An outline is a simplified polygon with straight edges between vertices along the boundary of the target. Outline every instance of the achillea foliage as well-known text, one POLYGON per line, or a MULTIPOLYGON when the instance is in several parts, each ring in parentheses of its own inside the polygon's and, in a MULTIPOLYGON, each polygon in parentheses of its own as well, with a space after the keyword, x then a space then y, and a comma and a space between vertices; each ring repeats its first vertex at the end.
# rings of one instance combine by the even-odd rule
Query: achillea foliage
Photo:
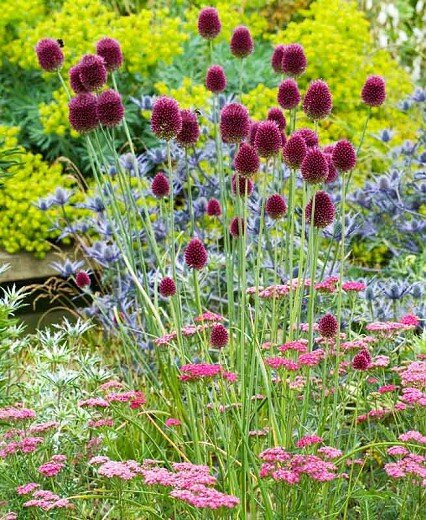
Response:
POLYGON ((375 75, 368 77, 363 86, 361 93, 361 97, 364 103, 369 106, 374 107, 381 106, 385 102, 386 98, 386 85, 385 80, 380 76, 375 75))
POLYGON ((345 140, 340 140, 334 145, 332 153, 332 161, 336 169, 341 172, 346 172, 351 170, 355 167, 356 163, 356 152, 353 146, 349 141, 345 140))
POLYGON ((283 81, 280 85, 278 91, 277 100, 279 104, 282 108, 291 110, 297 107, 301 101, 301 97, 298 86, 295 80, 290 78, 283 81))
POLYGON ((247 109, 241 103, 230 103, 223 108, 220 115, 220 128, 222 139, 225 143, 239 143, 248 137, 250 130, 250 121, 247 109))
POLYGON ((211 40, 215 38, 220 34, 221 28, 221 24, 218 11, 212 7, 205 7, 200 11, 198 19, 198 31, 200 36, 208 40, 211 40))
POLYGON ((225 73, 222 67, 218 65, 213 65, 207 70, 205 82, 206 88, 214 94, 218 94, 224 91, 226 87, 227 81, 225 73))
POLYGON ((176 295, 176 285, 174 281, 171 277, 165 276, 161 281, 158 287, 159 287, 159 291, 160 295, 166 298, 172 296, 176 295))
POLYGON ((164 96, 157 99, 154 104, 153 107, 151 119, 151 128, 154 134, 159 138, 167 141, 176 137, 182 129, 182 115, 177 100, 164 96))
POLYGON ((170 191, 170 184, 165 174, 159 171, 155 176, 152 182, 151 187, 152 192, 156 198, 161 198, 169 195, 170 191))
POLYGON ((200 128, 198 122, 197 115, 190 110, 181 110, 182 127, 176 137, 177 142, 183 147, 187 147, 194 146, 197 142, 199 138, 200 134, 200 128))
MULTIPOLYGON (((332 201, 330 196, 326 192, 322 191, 318 191, 315 195, 314 222, 314 226, 318 228, 324 228, 331 224, 334 221, 336 212, 334 204, 332 201)), ((311 221, 312 205, 312 198, 308 203, 305 210, 305 216, 308 223, 312 222, 311 221)))
POLYGON ((80 72, 80 79, 85 88, 89 91, 99 90, 106 82, 107 78, 107 71, 104 60, 100 55, 88 54, 81 59, 79 66, 80 72))
POLYGON ((292 168, 298 168, 300 167, 307 152, 307 148, 305 140, 300 134, 294 133, 289 138, 285 144, 283 150, 283 158, 287 165, 292 168))
POLYGON ((326 180, 328 173, 328 165, 326 157, 323 153, 319 148, 310 148, 307 152, 302 162, 301 167, 301 174, 304 181, 310 184, 317 184, 321 183, 326 180))
POLYGON ((96 46, 96 50, 97 54, 103 58, 107 70, 111 72, 120 68, 123 62, 123 56, 122 52, 121 47, 118 41, 112 38, 105 37, 97 42, 96 46))
POLYGON ((265 211, 268 216, 275 220, 284 217, 287 211, 287 207, 285 199, 282 195, 274 194, 267 199, 265 207, 265 211))
POLYGON ((50 38, 44 38, 39 41, 36 46, 35 49, 40 67, 44 70, 48 72, 53 72, 59 69, 63 65, 64 59, 64 55, 60 45, 58 41, 50 38))
POLYGON ((234 164, 235 168, 239 175, 249 177, 254 175, 259 169, 260 165, 260 161, 256 151, 250 144, 246 143, 242 143, 239 148, 235 156, 234 160, 234 164))
POLYGON ((235 57, 240 58, 245 58, 253 52, 254 46, 252 37, 248 28, 244 26, 238 26, 234 31, 231 38, 230 46, 231 52, 235 57))
POLYGON ((206 250, 201 240, 197 238, 193 238, 189 243, 186 248, 184 253, 185 263, 191 268, 198 270, 202 269, 207 263, 208 259, 208 255, 206 250))
POLYGON ((282 60, 282 69, 285 74, 292 76, 298 76, 302 74, 306 69, 307 64, 307 60, 302 46, 298 44, 290 44, 285 46, 284 45, 282 60))
POLYGON ((269 158, 279 153, 282 147, 282 137, 279 128, 275 121, 262 121, 257 128, 254 144, 256 150, 260 157, 269 158))
POLYGON ((80 133, 85 133, 93 130, 98 127, 99 123, 97 108, 97 97, 91 93, 80 93, 76 97, 72 98, 69 104, 69 121, 73 129, 80 133))
POLYGON ((309 86, 304 98, 303 109, 308 117, 314 120, 324 119, 330 115, 333 106, 331 93, 327 84, 321 80, 314 80, 309 86))
POLYGON ((118 125, 122 122, 124 115, 124 106, 123 106, 120 94, 114 90, 108 89, 100 94, 97 99, 97 113, 99 121, 102 125, 109 127, 114 127, 118 125))

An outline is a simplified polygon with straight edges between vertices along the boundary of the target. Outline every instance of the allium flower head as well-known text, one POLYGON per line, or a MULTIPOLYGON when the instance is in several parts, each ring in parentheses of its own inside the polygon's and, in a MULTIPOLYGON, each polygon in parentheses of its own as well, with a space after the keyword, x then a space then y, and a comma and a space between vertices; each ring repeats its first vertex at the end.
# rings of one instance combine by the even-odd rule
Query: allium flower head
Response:
POLYGON ((285 199, 282 195, 274 194, 267 199, 265 207, 266 214, 273 219, 278 219, 283 218, 287 210, 287 207, 285 199))
POLYGON ((80 271, 76 274, 75 281, 76 279, 76 284, 81 290, 85 287, 90 286, 91 282, 90 277, 86 271, 80 271))
POLYGON ((167 141, 176 137, 181 130, 182 126, 182 115, 177 100, 164 96, 159 98, 154 102, 151 119, 151 128, 154 134, 159 138, 167 141))
POLYGON ((235 168, 239 175, 244 176, 251 176, 255 174, 259 169, 260 165, 260 161, 255 149, 251 145, 247 143, 242 143, 240 146, 238 151, 235 156, 234 160, 234 164, 235 168))
POLYGON ((208 255, 206 250, 201 240, 197 238, 193 238, 188 244, 185 250, 184 256, 186 264, 191 268, 198 270, 202 269, 207 263, 208 259, 208 255))
POLYGON ((221 324, 217 324, 212 327, 210 335, 210 343, 212 347, 217 348, 221 348, 225 347, 228 343, 229 339, 229 334, 226 328, 221 324))
POLYGON ((205 84, 207 89, 213 93, 218 94, 224 91, 226 87, 227 83, 227 79, 226 78, 225 73, 222 67, 218 65, 213 65, 207 70, 205 84))
POLYGON ((292 76, 298 76, 302 74, 306 69, 307 64, 307 60, 302 46, 298 44, 291 44, 285 46, 283 51, 282 64, 282 69, 285 74, 292 76))
POLYGON ((108 89, 100 94, 97 99, 97 113, 99 121, 102 125, 109 127, 114 127, 118 125, 122 122, 124 115, 124 107, 119 93, 112 89, 108 89))
POLYGON ((294 133, 288 139, 284 146, 283 153, 283 158, 287 165, 293 168, 298 168, 301 166, 302 162, 305 157, 307 150, 305 139, 299 134, 294 133))
POLYGON ((384 79, 381 76, 373 75, 368 77, 363 86, 361 93, 361 97, 364 103, 370 106, 381 106, 385 102, 386 98, 386 84, 384 79))
POLYGON ((200 135, 200 128, 198 122, 197 115, 190 110, 181 110, 182 126, 180 131, 175 138, 182 147, 187 147, 195 145, 200 135))
POLYGON ((254 46, 252 37, 248 28, 244 26, 238 26, 234 31, 231 38, 230 46, 231 52, 235 57, 240 58, 244 58, 253 52, 254 46))
POLYGON ((303 109, 307 116, 312 119, 317 120, 326 118, 331 112, 333 104, 330 90, 327 84, 321 80, 314 80, 309 86, 304 98, 303 109))
POLYGON ((46 71, 53 72, 59 69, 62 65, 64 61, 64 55, 60 45, 58 41, 54 39, 48 38, 43 39, 39 40, 35 48, 35 49, 40 67, 46 71))
POLYGON ((227 143, 238 143, 244 140, 249 135, 250 129, 250 121, 248 111, 244 105, 237 103, 230 103, 223 108, 220 115, 220 128, 222 140, 227 143))
POLYGON ((325 154, 318 148, 309 148, 302 162, 301 167, 301 174, 304 181, 311 184, 318 184, 322 182, 327 178, 328 174, 328 165, 327 160, 325 154))
POLYGON ((70 68, 69 73, 69 79, 72 90, 77 94, 82 93, 88 92, 87 90, 81 81, 80 76, 80 65, 78 62, 78 64, 70 68))
POLYGON ((97 111, 97 98, 91 93, 82 93, 71 99, 69 103, 69 121, 73 129, 81 133, 89 132, 97 127, 99 123, 97 111))
POLYGON ((338 177, 338 172, 333 162, 331 153, 325 153, 325 149, 324 151, 328 166, 328 173, 327 177, 325 181, 327 183, 332 183, 336 181, 338 177))
POLYGON ((246 226, 244 219, 241 217, 233 217, 230 223, 229 227, 229 231, 232 236, 232 237, 237 238, 245 234, 245 230, 246 226))
POLYGON ((367 370, 371 362, 371 358, 370 355, 367 350, 361 350, 360 352, 355 355, 352 361, 352 365, 355 370, 360 370, 362 371, 367 370))
POLYGON ((269 109, 267 116, 268 120, 276 122, 277 126, 282 133, 285 129, 286 127, 286 119, 284 115, 281 110, 277 107, 272 107, 274 108, 269 109))
POLYGON ((159 285, 159 291, 160 295, 166 298, 172 296, 176 295, 176 285, 174 281, 171 277, 165 276, 161 281, 159 285))
POLYGON ((170 184, 165 174, 159 171, 155 176, 152 182, 151 187, 152 192, 156 198, 161 198, 169 195, 170 191, 170 184))
POLYGON ((249 144, 254 148, 255 138, 259 124, 259 122, 255 121, 251 121, 250 124, 250 129, 248 138, 249 144))
POLYGON ((82 83, 87 90, 90 91, 96 90, 100 88, 106 83, 107 77, 107 71, 104 60, 100 55, 88 54, 81 59, 79 66, 80 66, 80 78, 82 83))
POLYGON ((292 135, 298 135, 302 136, 305 141, 307 147, 310 148, 318 146, 319 142, 317 133, 311 129, 307 128, 302 128, 298 130, 292 135))
POLYGON ((295 80, 290 77, 282 82, 279 86, 277 98, 278 103, 282 108, 291 110, 298 106, 299 102, 300 104, 301 97, 298 86, 295 80))
POLYGON ((282 139, 280 131, 277 124, 273 121, 262 121, 258 126, 255 138, 255 148, 259 156, 266 158, 272 157, 280 152, 282 145, 282 139))
POLYGON ((198 19, 198 31, 200 36, 208 40, 212 40, 218 36, 221 30, 221 24, 218 11, 213 7, 205 7, 200 11, 198 19))
POLYGON ((318 324, 319 326, 319 331, 322 337, 328 338, 332 338, 337 334, 338 330, 338 322, 336 318, 331 314, 327 313, 320 319, 318 324))
MULTIPOLYGON (((331 224, 334 221, 336 212, 334 204, 331 199, 328 193, 322 191, 318 191, 315 195, 314 222, 314 226, 318 228, 324 228, 331 224)), ((312 198, 307 205, 305 209, 305 215, 307 222, 311 222, 312 204, 312 198)))
POLYGON ((283 73, 282 64, 283 54, 285 46, 283 45, 277 45, 274 49, 271 59, 271 64, 273 69, 277 74, 281 74, 283 73))
POLYGON ((356 157, 356 152, 353 146, 349 141, 345 140, 339 140, 334 146, 332 154, 332 161, 337 170, 342 172, 346 172, 351 170, 355 167, 357 158, 356 157))
POLYGON ((254 185, 252 180, 248 177, 242 176, 237 173, 232 176, 231 182, 231 186, 232 192, 235 196, 245 197, 246 195, 249 196, 252 194, 254 185))
POLYGON ((213 198, 211 198, 207 203, 207 209, 206 211, 208 216, 215 216, 219 217, 222 213, 222 211, 220 203, 217 199, 213 198))
POLYGON ((96 46, 96 50, 97 54, 103 58, 106 67, 108 71, 112 71, 116 70, 122 66, 123 60, 123 56, 122 52, 121 47, 118 41, 112 38, 105 37, 97 42, 96 46))

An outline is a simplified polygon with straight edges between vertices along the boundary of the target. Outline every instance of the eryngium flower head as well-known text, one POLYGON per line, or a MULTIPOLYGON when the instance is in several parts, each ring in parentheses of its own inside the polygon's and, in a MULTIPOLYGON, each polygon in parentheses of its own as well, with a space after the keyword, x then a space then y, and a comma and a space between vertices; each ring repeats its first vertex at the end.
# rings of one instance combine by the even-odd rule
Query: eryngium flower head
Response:
POLYGON ((286 119, 282 111, 277 107, 274 107, 268 110, 267 119, 271 121, 275 121, 280 131, 282 132, 285 130, 286 126, 286 119))
POLYGON ((304 138, 299 134, 294 133, 288 139, 284 146, 283 153, 283 158, 286 164, 292 168, 299 168, 307 152, 307 146, 304 138))
POLYGON ((331 112, 333 104, 332 100, 332 96, 327 83, 321 80, 314 80, 309 86, 304 98, 303 109, 307 116, 312 119, 317 120, 326 118, 331 112))
POLYGON ((298 106, 299 102, 300 104, 301 97, 298 86, 295 80, 290 77, 282 82, 279 86, 277 98, 278 103, 282 108, 291 110, 298 106))
POLYGON ((322 182, 327 178, 328 174, 328 165, 326 157, 324 153, 318 148, 309 148, 302 162, 301 167, 301 174, 304 181, 311 184, 318 184, 322 182))
POLYGON ((277 74, 281 74, 283 73, 282 64, 283 54, 285 46, 283 45, 277 45, 274 49, 271 59, 271 65, 273 69, 277 74))
POLYGON ((273 219, 279 219, 285 216, 287 208, 286 202, 284 197, 278 194, 274 194, 267 199, 265 207, 266 214, 273 219))
POLYGON ((97 127, 99 123, 97 112, 97 97, 91 93, 80 93, 69 101, 69 121, 73 129, 81 133, 89 132, 97 127))
POLYGON ((90 286, 91 282, 90 277, 86 271, 78 271, 76 275, 75 279, 77 287, 81 289, 86 288, 84 287, 90 286))
POLYGON ((198 122, 197 115, 190 110, 181 110, 182 127, 180 131, 176 137, 177 142, 183 147, 187 147, 195 145, 200 135, 200 128, 198 122))
POLYGON ((239 148, 238 152, 235 156, 234 163, 235 168, 239 175, 249 177, 255 174, 258 170, 260 166, 260 160, 254 148, 250 144, 246 143, 242 143, 239 148))
POLYGON ((155 176, 152 182, 151 187, 152 192, 156 198, 161 198, 169 195, 170 191, 170 184, 165 174, 159 171, 155 176))
POLYGON ((124 115, 124 106, 123 106, 120 94, 114 90, 108 89, 100 94, 97 99, 97 112, 99 121, 103 126, 112 127, 119 125, 123 119, 124 115))
POLYGON ((363 371, 367 370, 371 362, 371 357, 368 351, 364 349, 363 349, 355 355, 352 361, 352 365, 355 370, 358 370, 363 371))
POLYGON ((342 172, 346 172, 351 170, 355 167, 357 158, 356 156, 356 152, 353 146, 349 141, 345 140, 339 140, 334 146, 332 153, 332 160, 334 165, 338 171, 342 172))
POLYGON ((159 285, 159 291, 160 295, 166 298, 172 296, 176 295, 176 285, 174 281, 171 277, 165 276, 161 281, 159 285))
POLYGON ((380 76, 375 75, 368 77, 363 86, 361 93, 361 97, 364 103, 370 106, 381 106, 386 99, 386 84, 384 78, 380 76))
POLYGON ((96 90, 100 88, 106 83, 107 77, 107 68, 106 70, 104 59, 100 56, 92 54, 86 54, 79 63, 80 69, 80 78, 82 83, 87 90, 90 91, 96 90))
POLYGON ((302 136, 305 141, 307 147, 310 148, 318 146, 319 141, 316 132, 311 129, 307 128, 302 128, 298 130, 292 135, 298 135, 302 136))
POLYGON ((60 45, 58 41, 54 39, 48 38, 43 39, 39 40, 35 48, 39 64, 42 69, 46 71, 51 72, 58 70, 62 65, 64 61, 64 55, 60 45))
POLYGON ((277 124, 273 121, 261 121, 258 126, 255 138, 255 148, 259 156, 266 158, 272 157, 280 152, 282 145, 282 139, 280 131, 277 124))
POLYGON ((206 211, 208 216, 215 216, 219 217, 222 213, 220 202, 215 198, 211 198, 207 203, 207 207, 206 211))
POLYGON ((226 328, 221 324, 217 324, 212 327, 210 335, 210 343, 213 348, 221 348, 225 347, 228 343, 229 339, 229 334, 226 328))
POLYGON ((232 236, 232 237, 237 238, 245 234, 245 223, 243 218, 239 217, 233 217, 231 221, 229 227, 229 231, 232 236))
POLYGON ((184 255, 185 262, 189 267, 197 270, 201 270, 207 263, 208 259, 208 255, 206 250, 201 240, 197 238, 193 238, 186 247, 184 255))
POLYGON ((87 90, 81 81, 80 76, 80 65, 79 63, 69 69, 69 79, 72 90, 77 94, 87 92, 87 90))
POLYGON ((255 138, 259 124, 259 122, 255 121, 251 121, 250 124, 250 128, 248 140, 250 145, 254 148, 255 138))
POLYGON ((221 30, 221 24, 218 12, 215 8, 211 7, 205 7, 200 11, 198 19, 198 31, 200 36, 208 40, 212 40, 218 36, 221 30))
POLYGON ((254 46, 252 37, 248 28, 244 26, 238 26, 234 31, 231 38, 230 46, 231 52, 235 57, 240 58, 244 58, 253 52, 254 46))
MULTIPOLYGON (((333 203, 329 194, 323 191, 318 191, 315 195, 314 222, 314 226, 318 228, 324 228, 331 224, 334 220, 336 211, 333 203)), ((308 223, 310 223, 311 219, 312 209, 312 198, 308 203, 305 209, 305 216, 308 223)))
POLYGON ((231 184, 231 188, 234 195, 242 197, 249 196, 252 194, 254 185, 252 180, 248 177, 243 176, 236 173, 232 175, 231 184))
POLYGON ((282 69, 285 74, 292 76, 298 76, 302 74, 306 70, 307 62, 303 47, 298 44, 291 44, 285 46, 283 51, 282 64, 282 69))
POLYGON ((227 83, 225 73, 222 67, 218 65, 213 65, 207 70, 205 83, 208 90, 215 94, 221 93, 225 90, 227 83))
POLYGON ((163 96, 159 98, 154 102, 151 118, 151 128, 154 134, 159 138, 167 141, 176 137, 182 128, 182 118, 179 106, 175 99, 163 96))
POLYGON ((320 319, 318 325, 321 336, 327 338, 331 338, 337 335, 338 329, 338 322, 336 318, 331 314, 327 313, 320 319))
POLYGON ((122 66, 123 60, 123 56, 122 52, 121 47, 118 41, 112 38, 105 37, 97 42, 96 46, 96 50, 97 54, 103 58, 105 66, 108 71, 112 71, 116 70, 122 66))
POLYGON ((227 143, 238 143, 244 140, 249 135, 250 129, 250 121, 248 111, 244 105, 237 103, 230 103, 223 108, 220 115, 220 128, 222 140, 227 143))

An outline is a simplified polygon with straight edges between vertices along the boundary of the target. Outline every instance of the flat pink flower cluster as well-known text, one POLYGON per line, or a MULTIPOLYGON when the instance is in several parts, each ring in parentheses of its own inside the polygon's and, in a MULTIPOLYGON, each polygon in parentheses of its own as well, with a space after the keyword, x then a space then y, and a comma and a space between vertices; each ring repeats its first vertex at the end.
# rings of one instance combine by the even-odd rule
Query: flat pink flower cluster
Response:
MULTIPOLYGON (((300 370, 304 366, 310 366, 308 367, 316 366, 324 359, 325 353, 323 349, 317 349, 311 352, 304 352, 300 354, 297 360, 288 359, 280 356, 270 357, 266 358, 265 362, 267 365, 275 370, 282 369, 290 371, 296 371, 300 370)), ((299 345, 302 351, 306 348, 304 344, 299 345)))
POLYGON ((340 348, 345 351, 363 349, 368 349, 369 345, 369 344, 373 343, 377 341, 377 338, 372 336, 363 336, 365 337, 360 337, 359 339, 343 342, 341 343, 340 348))
POLYGON ((396 391, 398 388, 398 386, 391 384, 387 384, 389 385, 384 385, 378 388, 378 392, 381 394, 390 393, 396 391))
POLYGON ((95 408, 104 408, 109 407, 109 402, 104 399, 100 397, 92 397, 94 398, 90 398, 83 400, 78 401, 78 406, 84 408, 84 407, 95 408))
POLYGON ((33 499, 29 500, 23 504, 23 507, 29 508, 32 507, 38 507, 45 511, 50 511, 56 509, 71 509, 75 506, 66 498, 62 498, 50 491, 46 490, 38 490, 33 493, 33 499))
POLYGON ((409 385, 411 386, 426 387, 426 361, 414 361, 399 372, 402 384, 405 386, 409 385))
MULTIPOLYGON (((321 482, 325 482, 333 480, 340 476, 336 473, 337 468, 333 463, 326 461, 316 455, 309 455, 291 454, 281 447, 270 448, 262 452, 259 457, 264 462, 260 469, 260 477, 265 478, 269 477, 276 481, 283 481, 290 485, 294 485, 299 483, 302 475, 306 475, 314 480, 321 482)), ((330 446, 326 448, 332 449, 330 446)), ((323 452, 322 454, 327 455, 323 452)))
POLYGON ((48 477, 52 477, 57 475, 65 466, 66 456, 64 455, 53 455, 50 460, 39 467, 38 470, 43 476, 48 477))
POLYGON ((207 311, 202 314, 194 318, 195 323, 204 322, 213 322, 214 324, 219 323, 224 321, 225 319, 222 315, 209 311, 207 311))
POLYGON ((230 509, 239 504, 239 499, 234 496, 225 494, 215 489, 201 485, 193 484, 190 489, 176 489, 170 492, 170 496, 180 500, 200 509, 207 509, 216 510, 220 508, 225 507, 230 509))
POLYGON ((358 416, 356 420, 358 424, 364 422, 368 420, 379 420, 383 419, 389 415, 393 413, 406 410, 407 405, 399 402, 395 404, 393 408, 379 408, 370 410, 368 413, 364 414, 358 416))
POLYGON ((201 380, 208 379, 212 379, 217 376, 221 376, 225 379, 229 381, 233 382, 236 378, 235 374, 224 371, 220 364, 214 364, 201 363, 197 364, 190 364, 184 365, 180 367, 180 374, 179 379, 184 382, 201 380))
POLYGON ((182 424, 180 420, 175 418, 169 418, 164 422, 165 426, 169 428, 174 427, 180 426, 182 424))
POLYGON ((16 488, 16 492, 20 495, 26 495, 32 493, 40 487, 40 485, 36 483, 30 483, 23 485, 19 486, 16 488))
POLYGON ((396 479, 403 478, 407 476, 411 477, 409 482, 412 484, 418 484, 426 488, 426 457, 422 455, 411 453, 409 452, 396 462, 388 463, 384 466, 385 471, 389 477, 396 479))
POLYGON ((44 442, 44 439, 41 437, 25 437, 20 440, 8 443, 0 442, 0 458, 5 458, 10 455, 18 453, 29 454, 27 453, 32 453, 37 449, 38 445, 44 442))
POLYGON ((411 387, 407 387, 402 390, 401 400, 406 403, 413 405, 426 406, 426 393, 416 388, 411 387))
POLYGON ((300 353, 304 353, 307 352, 308 345, 308 341, 305 339, 299 339, 301 340, 291 341, 277 347, 279 351, 284 352, 288 350, 292 350, 300 353))
POLYGON ((28 430, 29 433, 44 433, 51 430, 56 429, 59 427, 59 422, 55 421, 49 421, 47 422, 31 425, 29 429, 28 430))
POLYGON ((342 283, 342 289, 346 292, 360 292, 365 290, 367 285, 363 282, 349 281, 342 283))
POLYGON ((402 323, 400 322, 389 321, 387 322, 375 322, 371 323, 366 326, 366 330, 377 334, 383 337, 390 337, 396 333, 413 330, 417 327, 415 325, 402 323))
POLYGON ((102 384, 99 388, 102 391, 108 391, 112 389, 119 389, 123 388, 124 385, 120 382, 115 380, 111 380, 102 384))
POLYGON ((97 419, 93 419, 89 420, 88 425, 89 428, 93 428, 94 429, 104 427, 112 427, 114 424, 114 420, 111 418, 101 418, 97 419))
POLYGON ((0 409, 0 420, 12 422, 16 421, 32 419, 36 417, 36 414, 34 410, 21 407, 6 407, 0 409))
POLYGON ((320 437, 316 435, 306 435, 301 438, 296 442, 296 446, 299 448, 303 448, 316 444, 322 443, 323 441, 322 437, 320 437))
POLYGON ((426 445, 426 436, 417 431, 411 430, 405 433, 404 433, 399 436, 399 440, 406 442, 414 441, 426 445))

